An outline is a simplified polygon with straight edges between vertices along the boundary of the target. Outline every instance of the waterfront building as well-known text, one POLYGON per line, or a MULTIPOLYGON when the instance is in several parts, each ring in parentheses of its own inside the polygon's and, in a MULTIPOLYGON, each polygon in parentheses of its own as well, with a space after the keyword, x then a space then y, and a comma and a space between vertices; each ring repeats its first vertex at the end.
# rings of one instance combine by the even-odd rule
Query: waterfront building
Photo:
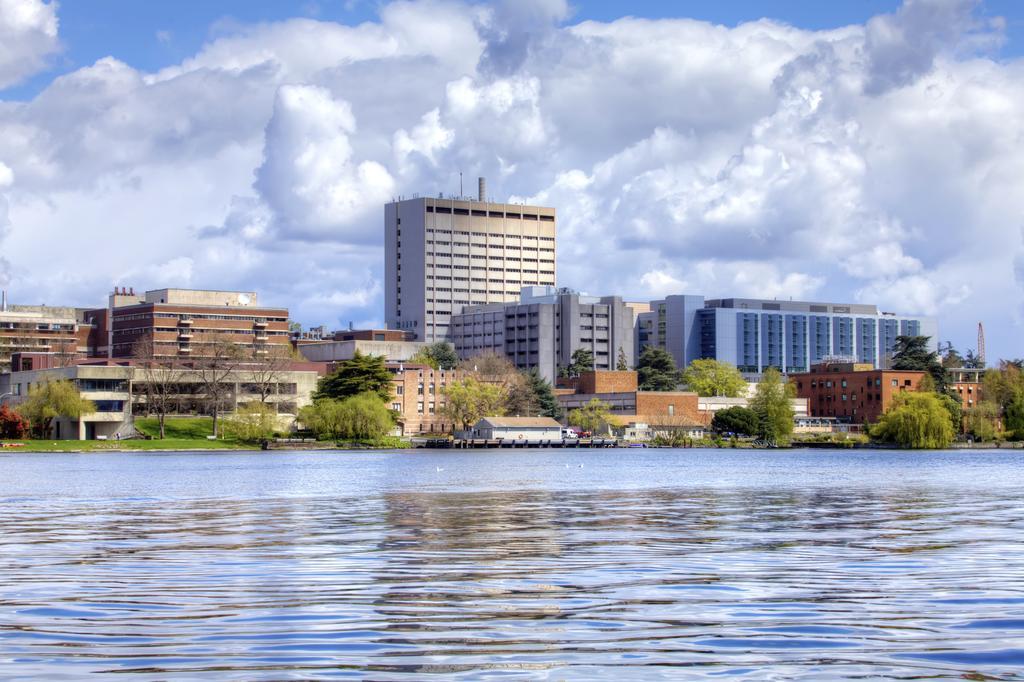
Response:
POLYGON ((157 289, 137 296, 133 289, 118 288, 109 296, 107 308, 91 310, 85 313, 85 319, 93 325, 93 334, 90 338, 90 354, 97 357, 120 358, 132 357, 141 343, 150 344, 156 356, 190 358, 203 357, 212 340, 229 341, 243 348, 244 352, 256 356, 270 353, 273 347, 289 348, 288 309, 258 306, 256 292, 173 289, 157 289))
MULTIPOLYGON (((148 382, 167 382, 166 373, 172 373, 175 395, 171 403, 170 416, 191 416, 209 414, 211 405, 204 392, 204 383, 201 371, 182 366, 144 367, 129 359, 117 360, 83 360, 76 365, 13 372, 0 376, 0 394, 11 393, 8 399, 13 406, 26 399, 32 390, 47 382, 67 380, 75 384, 82 396, 94 402, 98 410, 79 419, 59 418, 54 421, 50 437, 57 439, 85 439, 129 437, 135 433, 134 417, 150 415, 148 382)), ((241 404, 263 400, 278 412, 279 427, 283 430, 290 428, 299 409, 310 403, 319 377, 318 368, 308 363, 294 363, 288 367, 269 372, 257 366, 241 366, 227 373, 222 383, 227 385, 220 408, 223 414, 232 412, 241 404)))
POLYGON ((560 441, 562 437, 562 427, 557 421, 549 417, 484 417, 473 426, 470 437, 489 440, 526 441, 535 442, 546 441, 560 441))
POLYGON ((523 287, 517 301, 467 307, 452 317, 447 336, 461 359, 489 352, 505 355, 518 369, 537 368, 541 376, 553 384, 561 369, 570 366, 573 352, 581 348, 592 351, 595 370, 614 370, 620 348, 628 360, 634 357, 634 315, 619 296, 597 297, 583 295, 572 290, 550 286, 523 287))
POLYGON ((582 373, 579 377, 559 380, 555 395, 561 407, 567 412, 584 407, 595 398, 604 403, 619 422, 644 423, 653 433, 682 432, 689 437, 701 437, 711 420, 699 411, 699 399, 696 393, 679 391, 639 391, 638 386, 638 375, 636 371, 595 371, 582 373))
POLYGON ((388 406, 397 413, 399 435, 443 434, 452 432, 458 426, 442 414, 446 402, 444 392, 447 385, 465 378, 465 373, 456 369, 448 370, 434 369, 427 365, 390 362, 385 365, 392 373, 392 396, 388 406))
POLYGON ((705 300, 702 296, 678 295, 651 302, 651 312, 639 314, 638 329, 639 350, 648 345, 662 348, 672 354, 678 366, 684 367, 697 358, 711 358, 731 363, 748 375, 759 375, 771 365, 785 373, 806 372, 814 365, 830 359, 842 359, 881 368, 889 368, 896 338, 901 335, 929 335, 932 350, 937 346, 937 322, 931 318, 882 312, 874 305, 731 298, 705 300))
POLYGON ((901 392, 917 391, 927 372, 883 369, 875 369, 871 363, 827 362, 813 365, 810 372, 791 374, 789 378, 795 389, 798 397, 807 399, 809 416, 834 418, 840 423, 867 424, 875 422, 892 404, 893 399, 901 392))
POLYGON ((433 342, 447 339, 451 318, 465 307, 515 301, 522 287, 532 285, 555 285, 556 213, 554 208, 487 202, 482 180, 478 198, 417 198, 394 201, 385 206, 385 316, 387 328, 411 331, 419 341, 433 342))

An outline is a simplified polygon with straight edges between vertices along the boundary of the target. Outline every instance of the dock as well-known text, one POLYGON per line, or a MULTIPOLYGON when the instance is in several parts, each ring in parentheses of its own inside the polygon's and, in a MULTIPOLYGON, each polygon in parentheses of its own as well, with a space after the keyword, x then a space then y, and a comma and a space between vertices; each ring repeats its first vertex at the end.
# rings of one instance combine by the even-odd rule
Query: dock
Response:
POLYGON ((619 445, 617 439, 611 438, 541 439, 537 440, 523 439, 427 439, 413 438, 412 441, 417 448, 446 449, 473 449, 544 448, 613 448, 619 445))

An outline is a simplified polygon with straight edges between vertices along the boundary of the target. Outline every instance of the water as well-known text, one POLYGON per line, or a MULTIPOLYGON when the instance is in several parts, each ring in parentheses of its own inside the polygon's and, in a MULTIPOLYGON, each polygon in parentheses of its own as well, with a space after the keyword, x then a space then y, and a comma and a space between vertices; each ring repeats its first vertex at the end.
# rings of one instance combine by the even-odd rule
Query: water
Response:
POLYGON ((605 450, 488 452, 0 455, 0 678, 72 679, 104 671, 141 679, 689 679, 1021 679, 1024 675, 1024 458, 1020 452, 956 453, 605 450))

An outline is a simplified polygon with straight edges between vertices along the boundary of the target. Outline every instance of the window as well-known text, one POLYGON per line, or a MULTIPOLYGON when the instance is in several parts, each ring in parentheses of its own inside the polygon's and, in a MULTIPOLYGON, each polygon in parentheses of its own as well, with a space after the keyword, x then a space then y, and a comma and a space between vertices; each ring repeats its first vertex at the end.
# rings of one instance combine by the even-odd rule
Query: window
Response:
POLYGON ((675 414, 674 404, 669 404, 668 407, 668 415, 670 416, 674 416, 675 414))
POLYGON ((892 379, 891 382, 891 386, 893 387, 897 387, 898 385, 898 380, 896 379, 892 379))
POLYGON ((401 403, 397 402, 391 404, 391 409, 397 412, 401 412, 402 408, 402 407, 401 403))

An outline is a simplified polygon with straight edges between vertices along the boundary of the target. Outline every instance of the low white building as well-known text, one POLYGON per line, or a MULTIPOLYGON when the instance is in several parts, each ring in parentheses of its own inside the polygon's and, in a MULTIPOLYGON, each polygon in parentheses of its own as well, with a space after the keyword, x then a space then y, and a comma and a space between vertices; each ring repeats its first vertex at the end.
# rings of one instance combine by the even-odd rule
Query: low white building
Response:
POLYGON ((549 417, 486 417, 478 421, 474 426, 470 434, 472 438, 479 438, 491 440, 522 440, 535 442, 546 440, 560 440, 562 436, 560 423, 549 417))

